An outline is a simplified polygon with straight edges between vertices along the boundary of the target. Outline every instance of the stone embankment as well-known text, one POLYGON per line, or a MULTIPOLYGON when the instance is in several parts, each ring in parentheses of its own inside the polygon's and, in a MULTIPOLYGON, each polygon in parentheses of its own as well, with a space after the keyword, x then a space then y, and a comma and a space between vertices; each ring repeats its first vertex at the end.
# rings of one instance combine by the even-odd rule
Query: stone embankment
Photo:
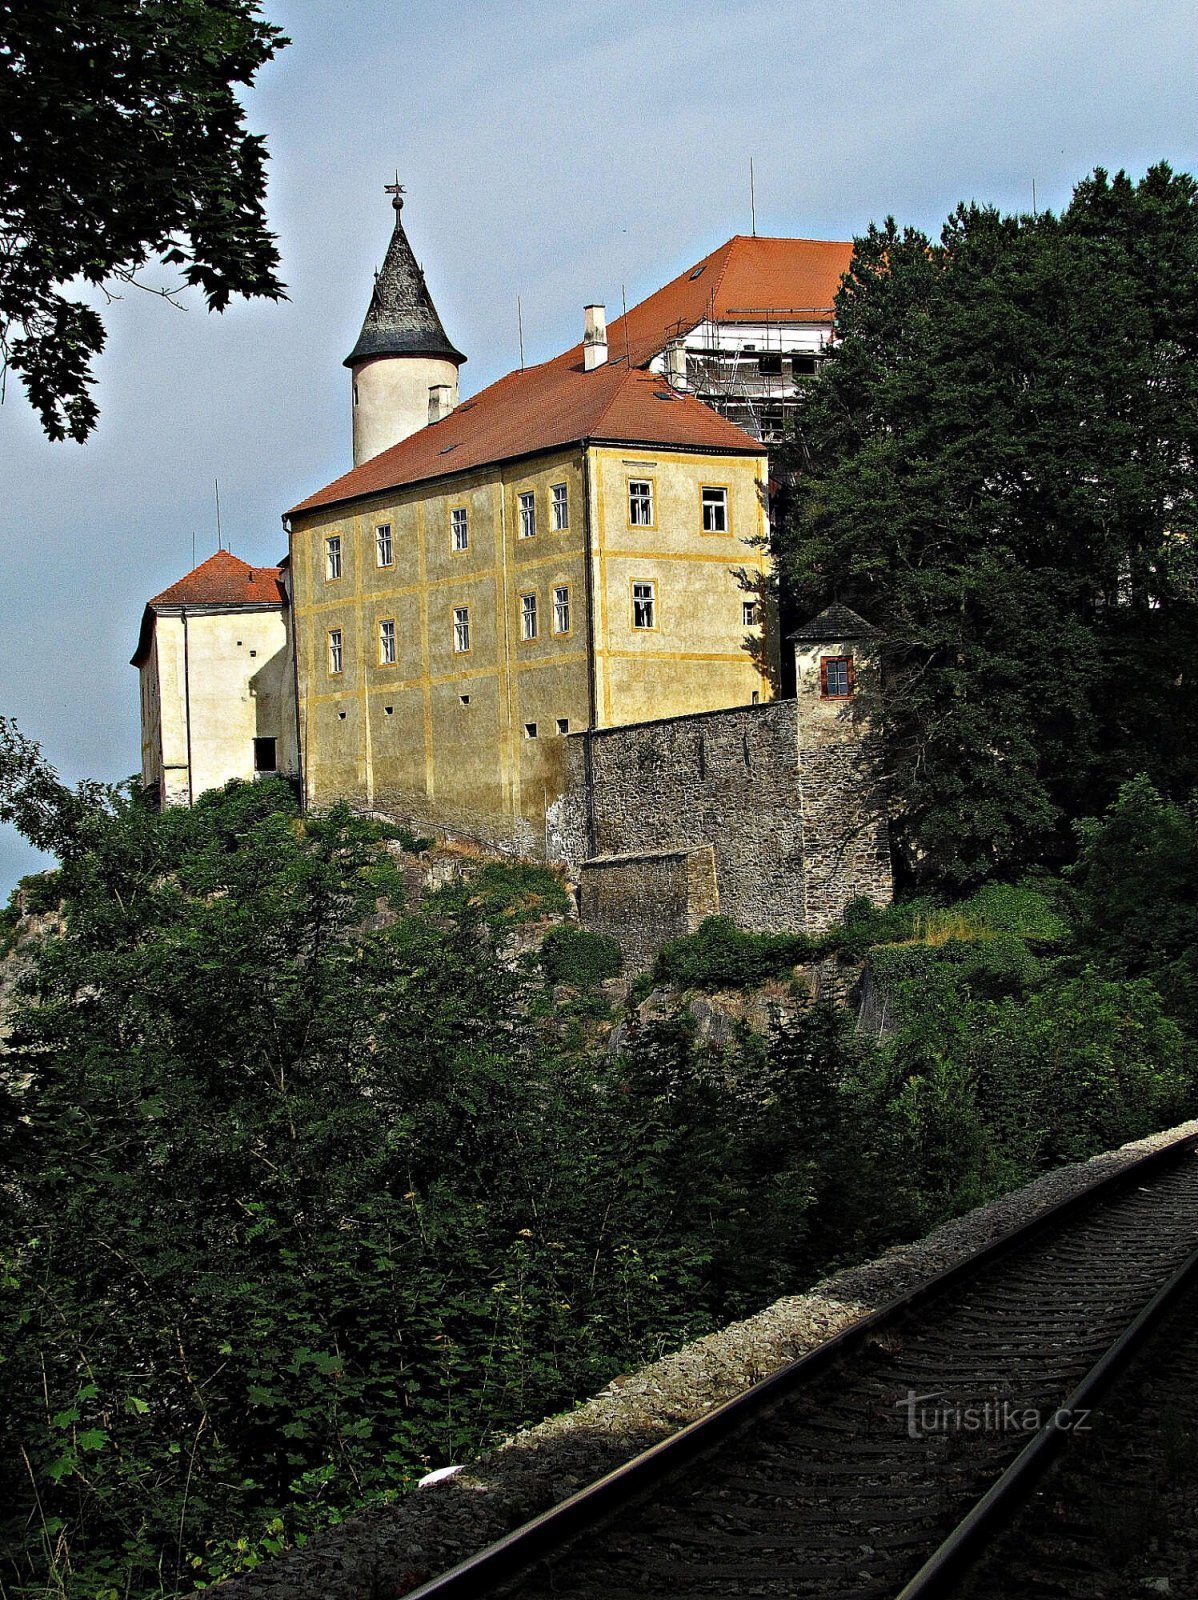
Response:
POLYGON ((702 1415, 879 1306, 938 1274, 991 1240, 1151 1150, 1198 1127, 1194 1121, 1057 1171, 943 1226, 920 1241, 894 1248, 876 1260, 849 1268, 615 1382, 571 1412, 526 1429, 469 1466, 409 1494, 394 1505, 372 1509, 319 1536, 306 1546, 221 1587, 222 1600, 392 1600, 702 1415))

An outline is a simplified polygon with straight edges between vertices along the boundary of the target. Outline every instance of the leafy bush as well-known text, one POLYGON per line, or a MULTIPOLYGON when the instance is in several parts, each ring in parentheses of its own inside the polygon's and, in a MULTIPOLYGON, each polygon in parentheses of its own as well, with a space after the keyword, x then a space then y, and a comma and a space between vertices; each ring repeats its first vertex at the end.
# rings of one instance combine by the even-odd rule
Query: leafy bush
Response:
POLYGON ((683 936, 662 945, 654 969, 655 979, 682 987, 703 990, 751 988, 774 977, 787 976, 795 965, 811 956, 817 950, 817 943, 804 934, 758 934, 741 931, 728 917, 708 917, 694 934, 683 936))
POLYGON ((504 925, 514 925, 555 915, 564 917, 572 908, 569 894, 561 871, 535 864, 516 862, 488 862, 469 878, 465 885, 452 885, 438 893, 448 901, 460 901, 462 896, 479 909, 487 920, 504 925))
POLYGON ((42 915, 57 909, 61 900, 61 884, 59 874, 55 871, 47 871, 25 876, 19 880, 16 895, 20 897, 25 913, 32 916, 42 915))
POLYGON ((623 958, 620 946, 614 938, 569 923, 550 930, 540 948, 540 963, 549 982, 572 984, 584 989, 594 989, 606 980, 620 976, 623 969, 623 958))
POLYGON ((1198 808, 1167 802, 1144 775, 1127 782, 1104 815, 1078 824, 1079 858, 1066 875, 1079 944, 1085 954, 1111 972, 1131 976, 1151 976, 1175 1016, 1192 1032, 1198 1031, 1198 808))

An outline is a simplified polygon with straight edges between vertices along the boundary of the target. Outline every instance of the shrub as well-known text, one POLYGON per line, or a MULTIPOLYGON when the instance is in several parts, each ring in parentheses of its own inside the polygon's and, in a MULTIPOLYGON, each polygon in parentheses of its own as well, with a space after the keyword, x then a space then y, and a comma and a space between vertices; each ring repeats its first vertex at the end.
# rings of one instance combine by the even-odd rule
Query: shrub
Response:
POLYGON ((26 915, 35 916, 45 914, 58 908, 61 898, 61 885, 58 871, 47 871, 26 876, 19 880, 17 892, 26 915))
POLYGON ((550 868, 528 863, 491 862, 486 864, 468 881, 468 897, 490 919, 512 924, 534 921, 546 916, 569 914, 571 903, 562 874, 550 868))
POLYGON ((727 917, 709 917, 693 935, 686 935, 662 945, 654 971, 655 978, 686 988, 706 990, 746 988, 789 973, 797 963, 810 957, 819 947, 805 934, 759 934, 743 932, 727 917))
POLYGON ((540 960, 545 976, 550 982, 572 984, 585 989, 595 988, 607 979, 618 977, 623 970, 623 956, 618 942, 612 937, 568 924, 550 930, 541 947, 540 960))

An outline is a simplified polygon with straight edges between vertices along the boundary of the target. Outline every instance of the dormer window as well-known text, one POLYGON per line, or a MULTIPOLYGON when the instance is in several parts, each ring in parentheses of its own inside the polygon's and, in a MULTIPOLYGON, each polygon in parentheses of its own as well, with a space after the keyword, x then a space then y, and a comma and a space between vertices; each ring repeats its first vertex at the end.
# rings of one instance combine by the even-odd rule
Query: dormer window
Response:
POLYGON ((852 697, 854 690, 854 666, 852 656, 821 656, 820 663, 821 697, 828 699, 847 699, 852 697))

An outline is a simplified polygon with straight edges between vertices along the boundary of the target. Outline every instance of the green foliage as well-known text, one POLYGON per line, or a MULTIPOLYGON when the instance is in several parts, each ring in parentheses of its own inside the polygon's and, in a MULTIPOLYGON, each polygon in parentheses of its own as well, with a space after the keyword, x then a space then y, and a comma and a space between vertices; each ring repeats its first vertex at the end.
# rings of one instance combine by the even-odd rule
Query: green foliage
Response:
POLYGON ((614 938, 569 924, 549 930, 540 948, 540 962, 545 975, 550 982, 571 984, 583 989, 595 989, 605 981, 619 976, 623 969, 623 957, 619 944, 614 938))
POLYGON ((1198 184, 1160 164, 1137 183, 1099 171, 1080 185, 1062 216, 1010 217, 974 204, 957 208, 936 242, 891 220, 857 240, 852 268, 837 300, 837 342, 820 382, 808 388, 787 464, 797 474, 793 512, 778 549, 788 613, 814 613, 834 594, 885 631, 887 684, 877 709, 886 733, 896 814, 892 834, 910 876, 965 887, 1068 848, 1068 821, 1105 805, 1126 773, 1144 770, 1168 793, 1185 794, 1198 780, 1198 704, 1194 675, 1176 668, 1198 652, 1198 587, 1194 417, 1198 415, 1198 335, 1191 312, 1198 288, 1198 184))
POLYGON ((1133 1137, 1194 1107, 1194 1049, 1148 979, 1114 971, 1119 936, 1138 910, 1103 872, 1138 840, 1142 883, 1158 886, 1184 931, 1190 818, 1136 787, 1088 831, 1070 893, 1089 944, 1075 949, 1043 885, 992 886, 953 907, 928 899, 877 912, 863 903, 823 942, 746 935, 718 919, 662 954, 673 983, 736 988, 779 975, 816 950, 868 949, 896 1001, 897 1028, 880 1048, 864 1042, 844 1012, 816 1005, 763 1039, 741 1027, 721 1046, 705 1041, 684 1006, 649 1026, 630 1016, 613 1051, 584 1014, 555 1010, 546 983, 594 986, 617 964, 610 942, 569 925, 550 931, 541 963, 511 961, 505 945, 518 922, 565 909, 565 883, 543 867, 496 863, 410 907, 376 825, 342 807, 301 819, 288 785, 231 785, 192 808, 153 813, 129 789, 67 788, 10 729, 0 803, 62 845, 53 891, 67 931, 27 945, 35 971, 12 1023, 0 1100, 0 1413, 0 1530, 6 1591, 30 1600, 173 1596, 256 1564, 358 1506, 394 1497, 418 1475, 599 1388, 614 1375, 798 1287, 835 1261, 869 1254, 1050 1165, 1133 1137))
POLYGON ((478 909, 487 921, 502 926, 510 926, 553 916, 566 916, 572 908, 563 873, 552 868, 524 862, 488 862, 461 883, 450 885, 438 893, 440 902, 447 906, 468 903, 478 909))
POLYGON ((886 993, 897 997, 901 1005, 905 999, 923 1003, 922 986, 935 976, 949 972, 962 991, 972 994, 1023 993, 1041 976, 1041 965, 1023 940, 1011 934, 987 934, 968 938, 952 938, 934 944, 914 939, 907 943, 878 946, 870 954, 872 976, 886 993))
POLYGON ((654 970, 654 979, 686 989, 714 990, 753 987, 773 977, 789 976, 792 968, 813 953, 816 944, 805 935, 754 934, 740 930, 729 918, 716 916, 707 918, 696 932, 668 942, 661 947, 654 970))
POLYGON ((1078 824, 1079 857, 1067 874, 1079 940, 1084 951, 1110 971, 1130 976, 1150 976, 1172 1011, 1192 1031, 1198 1031, 1198 810, 1166 801, 1143 774, 1124 785, 1104 815, 1078 824))
POLYGON ((406 852, 416 855, 421 854, 431 848, 435 842, 431 837, 418 835, 404 825, 375 820, 373 824, 375 838, 398 842, 406 852))
POLYGON ((247 134, 234 86, 251 84, 258 69, 286 43, 279 29, 262 20, 257 0, 43 0, 3 8, 0 36, 0 93, 6 110, 0 130, 0 357, 20 373, 49 437, 85 440, 97 419, 91 363, 105 345, 103 322, 96 310, 59 292, 72 281, 136 283, 138 270, 155 261, 178 271, 179 283, 200 288, 210 310, 223 310, 233 295, 280 297, 278 255, 264 219, 265 151, 263 138, 247 134))
POLYGON ((61 887, 58 874, 53 871, 45 871, 20 878, 14 898, 19 898, 26 913, 33 916, 39 916, 54 910, 58 907, 61 897, 61 887))

